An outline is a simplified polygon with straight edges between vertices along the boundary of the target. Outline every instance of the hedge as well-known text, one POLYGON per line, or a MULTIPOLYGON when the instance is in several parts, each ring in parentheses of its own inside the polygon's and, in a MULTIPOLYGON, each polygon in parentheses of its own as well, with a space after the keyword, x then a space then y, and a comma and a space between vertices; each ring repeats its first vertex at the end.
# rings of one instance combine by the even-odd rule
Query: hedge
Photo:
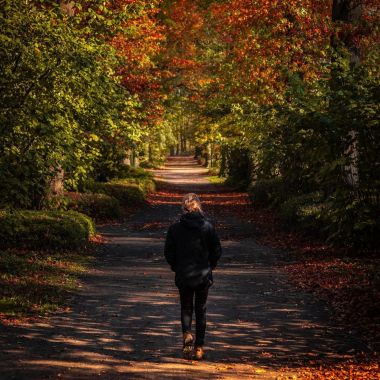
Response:
POLYGON ((115 179, 109 182, 96 182, 92 184, 88 187, 93 192, 105 194, 111 196, 115 198, 122 204, 136 203, 140 203, 144 202, 148 193, 154 191, 155 187, 155 183, 152 179, 148 178, 129 178, 125 179, 115 179))
POLYGON ((322 197, 320 192, 314 192, 309 194, 305 194, 290 198, 280 206, 280 214, 284 222, 291 226, 297 226, 304 230, 321 233, 323 229, 325 229, 328 223, 327 218, 327 204, 322 201, 322 197))
POLYGON ((354 198, 343 207, 337 207, 334 199, 329 198, 325 201, 319 192, 312 193, 290 198, 280 206, 280 214, 284 222, 299 229, 316 234, 329 241, 342 245, 353 246, 359 248, 366 248, 375 247, 378 243, 378 237, 380 233, 380 225, 379 220, 380 208, 362 201, 354 198))
POLYGON ((68 249, 77 248, 87 241, 89 237, 95 233, 95 227, 92 219, 85 215, 75 211, 24 211, 0 211, 0 248, 17 248, 40 249, 68 249))
POLYGON ((287 200, 290 197, 289 192, 286 186, 283 182, 282 178, 278 177, 277 178, 257 180, 249 185, 247 190, 250 198, 255 206, 262 207, 272 206, 280 204, 287 200))
POLYGON ((85 214, 97 220, 100 220, 117 218, 121 215, 120 202, 115 197, 104 194, 98 193, 68 193, 66 194, 69 199, 68 208, 85 214))
POLYGON ((124 183, 130 183, 138 185, 145 194, 146 195, 151 192, 155 191, 155 182, 151 173, 141 168, 135 168, 127 166, 123 168, 118 175, 118 179, 110 182, 123 180, 124 183))
POLYGON ((145 195, 142 189, 138 185, 127 182, 123 180, 113 180, 113 181, 102 183, 98 183, 94 184, 94 191, 111 196, 117 199, 121 204, 136 203, 140 203, 144 201, 145 195))
POLYGON ((119 171, 117 178, 122 179, 132 178, 135 179, 146 179, 153 180, 153 174, 149 172, 143 169, 143 168, 127 166, 123 166, 119 171))

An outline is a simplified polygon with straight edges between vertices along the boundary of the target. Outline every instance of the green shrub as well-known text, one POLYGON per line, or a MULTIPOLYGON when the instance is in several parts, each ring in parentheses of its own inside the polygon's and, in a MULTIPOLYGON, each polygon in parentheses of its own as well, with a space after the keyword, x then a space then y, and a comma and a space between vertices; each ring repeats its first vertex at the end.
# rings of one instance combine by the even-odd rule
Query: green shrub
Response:
POLYGON ((137 185, 143 192, 145 196, 151 192, 155 191, 156 186, 155 182, 153 179, 147 178, 128 178, 123 180, 124 183, 128 183, 137 185))
POLYGON ((284 222, 299 229, 316 234, 325 239, 336 244, 342 244, 358 248, 366 248, 375 247, 378 243, 377 238, 380 234, 380 207, 354 197, 337 199, 331 196, 327 201, 323 200, 320 192, 314 192, 312 193, 291 198, 282 204, 280 208, 280 214, 284 222))
POLYGON ((98 220, 106 219, 110 219, 119 217, 121 212, 120 207, 119 201, 115 197, 104 194, 98 193, 68 193, 67 196, 69 197, 68 208, 85 214, 90 216, 98 220))
POLYGON ((107 182, 88 182, 86 185, 86 190, 92 192, 105 194, 116 198, 121 204, 132 203, 140 203, 144 201, 148 193, 154 191, 156 187, 156 184, 151 175, 145 175, 145 171, 140 177, 132 177, 121 179, 117 179, 107 182))
POLYGON ((110 182, 118 181, 118 180, 122 180, 126 183, 130 183, 138 185, 144 193, 146 195, 151 192, 155 191, 155 182, 153 178, 153 174, 141 168, 135 168, 127 166, 120 171, 118 179, 110 182))
POLYGON ((274 206, 282 203, 289 198, 289 192, 285 185, 280 177, 275 178, 258 180, 250 185, 247 190, 250 197, 255 206, 261 207, 274 206))
POLYGON ((322 201, 321 192, 313 192, 315 193, 305 194, 291 198, 284 202, 280 207, 280 214, 285 223, 294 226, 298 226, 305 230, 311 230, 316 233, 317 229, 320 233, 325 226, 326 228, 326 215, 325 211, 327 206, 322 201))
POLYGON ((95 183, 92 190, 101 193, 111 196, 117 199, 121 204, 134 203, 142 203, 145 199, 145 193, 138 184, 132 183, 128 180, 113 180, 113 181, 102 183, 95 183))
POLYGON ((133 178, 136 179, 153 179, 153 174, 139 167, 123 166, 119 171, 117 177, 119 179, 133 178))
POLYGON ((343 242, 358 249, 378 247, 378 238, 380 235, 380 205, 376 202, 374 202, 369 199, 361 199, 355 194, 340 194, 330 198, 330 206, 327 212, 328 223, 327 225, 328 239, 333 242, 338 243, 343 242))
POLYGON ((155 169, 159 167, 160 166, 155 163, 153 163, 149 161, 141 161, 140 163, 140 167, 146 169, 155 169))
POLYGON ((15 247, 19 248, 40 249, 62 249, 77 248, 87 241, 89 237, 95 233, 95 229, 93 221, 86 215, 73 211, 24 211, 0 211, 0 248, 11 248, 15 247))
POLYGON ((144 191, 146 195, 150 193, 155 191, 156 187, 156 182, 152 179, 145 179, 144 181, 140 181, 139 184, 139 185, 144 191))
POLYGON ((56 211, 59 210, 67 210, 69 202, 69 198, 65 195, 53 195, 51 194, 45 198, 42 203, 42 210, 56 211))
POLYGON ((238 145, 228 145, 224 147, 223 153, 224 164, 225 168, 221 171, 227 178, 226 184, 230 186, 236 186, 237 189, 246 189, 249 184, 251 180, 251 162, 252 164, 251 153, 247 147, 238 145))

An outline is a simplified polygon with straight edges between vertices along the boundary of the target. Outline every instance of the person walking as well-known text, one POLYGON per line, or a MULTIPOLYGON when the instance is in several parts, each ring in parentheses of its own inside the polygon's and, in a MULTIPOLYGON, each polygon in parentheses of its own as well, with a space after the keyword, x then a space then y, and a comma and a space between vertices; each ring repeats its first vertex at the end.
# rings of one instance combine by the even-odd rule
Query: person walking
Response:
POLYGON ((206 305, 209 288, 213 283, 213 277, 212 272, 216 267, 222 253, 220 241, 214 226, 206 219, 198 196, 192 192, 183 196, 182 207, 183 212, 179 221, 171 225, 167 231, 164 253, 167 261, 175 275, 175 283, 179 290, 181 310, 181 321, 183 337, 183 356, 188 359, 194 358, 200 361, 204 356, 204 342, 206 327, 206 305), (195 342, 191 329, 193 313, 195 308, 196 328, 195 342))

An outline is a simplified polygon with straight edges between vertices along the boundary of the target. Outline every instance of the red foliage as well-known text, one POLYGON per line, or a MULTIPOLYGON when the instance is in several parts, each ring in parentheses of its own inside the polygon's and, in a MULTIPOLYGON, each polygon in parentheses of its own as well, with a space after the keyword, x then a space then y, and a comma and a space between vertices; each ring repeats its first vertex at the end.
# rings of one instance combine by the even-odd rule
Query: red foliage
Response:
POLYGON ((133 5, 138 11, 130 12, 130 17, 124 26, 124 32, 119 34, 113 38, 111 44, 124 59, 124 65, 120 69, 118 74, 122 76, 122 84, 133 95, 137 95, 139 100, 143 103, 146 120, 150 123, 155 123, 162 113, 161 71, 156 66, 156 58, 162 49, 162 44, 165 38, 164 29, 159 23, 157 17, 159 10, 159 2, 155 1, 139 0, 119 0, 115 3, 122 8, 133 5))

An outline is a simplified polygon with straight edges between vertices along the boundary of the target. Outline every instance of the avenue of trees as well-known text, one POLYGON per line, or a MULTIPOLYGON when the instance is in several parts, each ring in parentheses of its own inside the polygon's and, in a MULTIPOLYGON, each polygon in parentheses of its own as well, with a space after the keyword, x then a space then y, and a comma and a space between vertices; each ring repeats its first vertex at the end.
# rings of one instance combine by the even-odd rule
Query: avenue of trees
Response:
POLYGON ((49 209, 62 207, 53 193, 91 191, 102 193, 99 184, 119 180, 107 195, 115 197, 123 179, 146 175, 130 168, 138 164, 147 167, 161 165, 169 151, 173 154, 190 153, 231 183, 248 189, 256 206, 277 207, 286 221, 317 233, 330 241, 345 242, 361 248, 375 244, 379 231, 380 200, 379 57, 379 5, 374 0, 292 0, 288 1, 246 0, 116 0, 106 1, 0 0, 0 207, 4 209, 49 209))
POLYGON ((373 1, 336 0, 332 1, 268 1, 233 0, 229 1, 200 2, 177 1, 167 13, 174 22, 168 45, 169 52, 180 64, 181 74, 176 77, 177 91, 172 94, 178 129, 182 128, 196 142, 196 154, 201 162, 216 169, 232 183, 247 187, 256 206, 271 206, 279 209, 286 224, 298 226, 331 241, 348 243, 361 248, 375 244, 379 233, 380 150, 379 119, 379 5, 373 1))

